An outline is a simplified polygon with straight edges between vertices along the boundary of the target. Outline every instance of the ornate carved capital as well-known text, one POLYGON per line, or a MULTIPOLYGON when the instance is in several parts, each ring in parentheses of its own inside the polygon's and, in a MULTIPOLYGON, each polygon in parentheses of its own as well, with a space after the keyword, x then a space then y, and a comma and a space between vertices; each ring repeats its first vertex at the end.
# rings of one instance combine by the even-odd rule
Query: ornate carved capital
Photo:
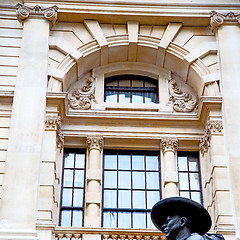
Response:
POLYGON ((87 110, 91 108, 92 100, 95 100, 95 89, 93 85, 95 78, 91 77, 87 80, 87 81, 85 85, 80 89, 74 89, 68 93, 68 100, 69 106, 73 109, 78 109, 87 110))
POLYGON ((95 136, 88 136, 87 139, 86 144, 87 142, 87 146, 90 151, 94 149, 96 149, 100 151, 103 149, 104 141, 103 137, 101 136, 97 136, 97 135, 95 136))
POLYGON ((219 13, 215 11, 211 11, 213 12, 210 12, 210 24, 213 31, 214 31, 220 26, 224 23, 236 23, 236 22, 240 23, 240 14, 235 14, 235 13, 230 11, 229 13, 225 14, 219 13))
POLYGON ((58 7, 55 5, 51 7, 46 8, 42 8, 38 5, 31 7, 26 6, 20 3, 19 2, 16 6, 17 11, 16 12, 17 17, 20 22, 24 21, 26 19, 31 15, 43 15, 45 19, 46 19, 53 25, 54 25, 57 19, 57 13, 58 7))
POLYGON ((175 138, 163 138, 165 139, 161 139, 161 146, 163 153, 168 152, 166 151, 171 151, 175 153, 177 150, 178 144, 178 140, 175 138))
POLYGON ((46 130, 51 131, 56 131, 56 141, 57 147, 61 150, 63 149, 64 143, 64 135, 61 131, 61 120, 59 116, 47 116, 45 122, 46 130))
POLYGON ((207 153, 210 146, 210 141, 213 134, 217 134, 222 133, 223 127, 222 120, 214 121, 210 120, 212 121, 208 121, 207 126, 206 124, 205 132, 204 136, 200 139, 200 143, 199 147, 202 154, 204 156, 205 153, 207 153))
POLYGON ((197 97, 192 94, 187 92, 183 92, 177 85, 176 81, 174 80, 170 80, 170 85, 169 89, 170 93, 170 98, 169 100, 173 102, 173 109, 177 112, 190 112, 197 111, 198 106, 197 105, 197 97))

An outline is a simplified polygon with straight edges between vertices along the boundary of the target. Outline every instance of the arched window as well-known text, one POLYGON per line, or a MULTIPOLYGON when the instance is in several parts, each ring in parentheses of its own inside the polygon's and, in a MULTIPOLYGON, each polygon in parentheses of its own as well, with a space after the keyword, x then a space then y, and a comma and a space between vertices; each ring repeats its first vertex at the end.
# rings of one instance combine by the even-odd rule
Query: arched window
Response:
POLYGON ((157 84, 156 80, 149 77, 142 76, 136 75, 120 75, 116 76, 109 77, 105 79, 105 94, 104 98, 106 103, 136 103, 140 104, 153 103, 158 103, 158 91, 157 84))

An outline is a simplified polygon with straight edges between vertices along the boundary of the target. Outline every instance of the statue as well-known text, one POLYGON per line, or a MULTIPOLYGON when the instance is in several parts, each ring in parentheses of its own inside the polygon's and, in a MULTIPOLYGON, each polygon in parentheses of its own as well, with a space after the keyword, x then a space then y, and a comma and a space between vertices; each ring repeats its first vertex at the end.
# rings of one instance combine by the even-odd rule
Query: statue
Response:
POLYGON ((168 240, 225 240, 221 234, 207 234, 210 228, 212 223, 211 218, 207 210, 203 206, 196 202, 192 200, 186 198, 180 197, 170 197, 162 200, 155 204, 152 209, 151 216, 153 222, 156 227, 165 233, 168 240))

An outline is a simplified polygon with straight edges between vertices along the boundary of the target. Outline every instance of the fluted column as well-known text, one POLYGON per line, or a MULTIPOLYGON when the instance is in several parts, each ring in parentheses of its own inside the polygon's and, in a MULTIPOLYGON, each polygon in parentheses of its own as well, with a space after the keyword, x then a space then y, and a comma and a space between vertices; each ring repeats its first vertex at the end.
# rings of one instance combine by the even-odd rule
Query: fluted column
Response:
POLYGON ((163 159, 163 172, 162 170, 163 178, 163 188, 164 186, 163 196, 164 198, 169 197, 177 196, 179 195, 178 186, 178 180, 177 161, 177 157, 176 153, 178 144, 178 140, 174 138, 165 138, 161 139, 161 147, 163 159))
POLYGON ((3 192, 0 213, 0 239, 36 239, 36 221, 37 205, 39 189, 39 177, 41 161, 41 152, 45 122, 46 100, 46 92, 48 77, 47 71, 48 63, 48 54, 49 48, 48 44, 50 23, 56 20, 56 7, 43 9, 37 5, 33 8, 26 7, 21 4, 17 4, 17 17, 23 24, 23 29, 22 42, 15 88, 10 129, 4 178, 3 183, 3 192))
POLYGON ((223 124, 226 158, 228 161, 230 176, 233 205, 235 209, 236 238, 240 240, 240 192, 239 194, 240 176, 239 172, 240 166, 240 149, 239 145, 240 127, 240 113, 239 109, 240 95, 240 80, 239 82, 240 74, 240 32, 240 14, 232 12, 224 13, 220 13, 213 11, 211 15, 211 25, 217 37, 219 50, 219 59, 221 75, 221 86, 223 101, 223 124))
POLYGON ((102 136, 88 136, 87 139, 88 155, 87 168, 86 179, 87 177, 86 198, 86 206, 85 221, 85 226, 90 227, 101 227, 101 217, 100 210, 102 194, 101 180, 102 172, 102 151, 104 142, 102 136))

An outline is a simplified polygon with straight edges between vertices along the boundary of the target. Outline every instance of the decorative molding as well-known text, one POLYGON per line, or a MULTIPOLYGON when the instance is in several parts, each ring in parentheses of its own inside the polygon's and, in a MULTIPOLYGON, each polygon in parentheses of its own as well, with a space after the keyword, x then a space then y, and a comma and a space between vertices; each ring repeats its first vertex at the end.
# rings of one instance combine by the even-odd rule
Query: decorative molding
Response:
POLYGON ((170 93, 170 98, 169 100, 173 102, 173 109, 177 112, 196 112, 198 108, 197 101, 197 97, 192 94, 187 92, 183 92, 177 85, 176 81, 175 80, 171 80, 169 81, 170 85, 169 89, 170 93))
POLYGON ((26 19, 31 15, 43 15, 45 19, 46 19, 53 25, 56 23, 57 19, 57 13, 58 7, 55 5, 51 7, 46 8, 42 8, 38 5, 36 5, 33 7, 29 7, 24 5, 20 3, 19 2, 16 6, 17 11, 16 12, 17 17, 20 23, 26 19))
POLYGON ((221 134, 223 129, 223 125, 221 120, 215 121, 210 120, 207 124, 205 129, 205 133, 203 137, 200 139, 200 143, 199 145, 200 151, 204 157, 205 152, 206 153, 207 153, 210 146, 210 141, 213 134, 221 134))
POLYGON ((69 106, 73 109, 79 109, 86 110, 90 109, 92 104, 92 100, 95 100, 95 89, 93 85, 95 78, 91 77, 89 77, 85 85, 80 89, 79 88, 75 89, 73 89, 69 92, 68 97, 69 106))
POLYGON ((90 151, 94 149, 96 149, 100 151, 103 149, 104 141, 103 137, 101 136, 96 135, 94 136, 88 136, 87 139, 86 143, 88 148, 90 151))
POLYGON ((63 148, 64 144, 64 135, 61 131, 61 118, 58 116, 47 116, 45 122, 46 130, 51 131, 56 131, 56 140, 57 148, 61 149, 60 150, 60 152, 63 148))
POLYGON ((240 25, 240 14, 235 14, 234 12, 230 11, 229 13, 225 14, 219 13, 215 11, 211 11, 210 14, 210 24, 213 31, 214 31, 220 26, 224 23, 234 23, 238 22, 240 25))
POLYGON ((165 138, 161 139, 161 140, 160 144, 163 152, 165 155, 165 152, 170 151, 174 152, 174 154, 177 150, 178 144, 178 139, 174 138, 173 138, 167 137, 169 138, 165 138))

